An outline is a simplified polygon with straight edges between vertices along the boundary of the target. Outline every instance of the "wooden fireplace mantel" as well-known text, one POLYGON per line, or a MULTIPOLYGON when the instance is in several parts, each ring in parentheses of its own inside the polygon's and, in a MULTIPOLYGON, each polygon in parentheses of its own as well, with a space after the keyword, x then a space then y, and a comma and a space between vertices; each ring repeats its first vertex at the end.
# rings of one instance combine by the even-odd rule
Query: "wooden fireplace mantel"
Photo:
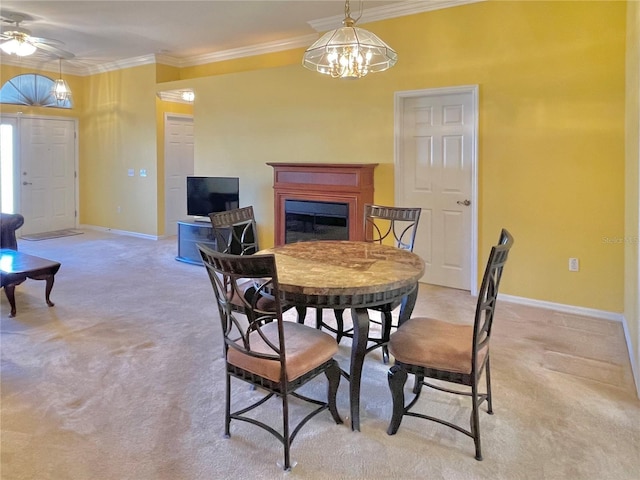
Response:
POLYGON ((270 162, 266 164, 274 168, 274 191, 275 245, 279 246, 285 244, 285 200, 302 200, 347 203, 349 208, 349 240, 364 240, 363 224, 364 204, 373 203, 374 185, 374 169, 379 164, 293 163, 270 162))

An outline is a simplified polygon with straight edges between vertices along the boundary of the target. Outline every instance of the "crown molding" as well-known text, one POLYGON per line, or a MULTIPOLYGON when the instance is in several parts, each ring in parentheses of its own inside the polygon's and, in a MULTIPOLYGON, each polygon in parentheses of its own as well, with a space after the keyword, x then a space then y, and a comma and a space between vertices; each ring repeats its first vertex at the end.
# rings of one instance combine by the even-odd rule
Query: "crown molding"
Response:
MULTIPOLYGON (((96 65, 83 65, 81 59, 72 59, 63 61, 63 74, 86 76, 139 66, 158 63, 179 68, 201 65, 251 56, 273 53, 285 50, 310 46, 318 37, 317 33, 293 38, 215 52, 184 58, 179 58, 166 55, 153 54, 96 65)), ((409 0, 397 3, 365 10, 359 20, 360 24, 394 18, 485 1, 487 0, 409 0)), ((0 58, 0 63, 56 73, 60 72, 57 60, 44 59, 40 57, 18 57, 3 54, 0 58)), ((310 26, 318 32, 323 32, 339 27, 345 15, 337 15, 308 22, 310 26)))
MULTIPOLYGON (((77 59, 63 60, 62 67, 62 73, 70 75, 85 76, 144 65, 156 63, 156 55, 152 54, 98 65, 86 65, 82 64, 82 60, 77 59)), ((12 55, 2 55, 1 60, 1 64, 14 66, 41 71, 45 71, 58 73, 60 68, 58 60, 44 59, 36 57, 16 57, 12 55)))
MULTIPOLYGON (((410 15, 469 4, 481 2, 487 0, 410 0, 402 2, 364 10, 361 17, 358 19, 358 23, 367 23, 410 15)), ((344 14, 333 16, 308 22, 310 26, 319 32, 325 32, 340 27, 344 18, 344 14)))
POLYGON ((305 47, 317 40, 317 34, 312 34, 301 36, 283 40, 275 41, 249 46, 215 52, 187 58, 182 61, 180 66, 193 66, 258 55, 272 53, 296 48, 305 47))

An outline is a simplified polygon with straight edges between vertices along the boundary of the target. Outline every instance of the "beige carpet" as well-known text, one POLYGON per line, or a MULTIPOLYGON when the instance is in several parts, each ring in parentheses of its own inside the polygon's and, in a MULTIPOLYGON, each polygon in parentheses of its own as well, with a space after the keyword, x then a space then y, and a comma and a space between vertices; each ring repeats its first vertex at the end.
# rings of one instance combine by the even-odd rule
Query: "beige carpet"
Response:
MULTIPOLYGON (((362 395, 362 432, 352 432, 347 425, 334 425, 328 413, 314 418, 293 442, 292 455, 297 464, 287 475, 275 464, 282 459, 282 446, 264 431, 247 424, 232 424, 232 439, 223 438, 223 364, 218 321, 211 288, 203 268, 174 261, 177 249, 175 238, 157 241, 86 231, 84 235, 54 239, 47 242, 19 242, 20 250, 62 262, 51 297, 57 306, 48 309, 44 301, 44 282, 29 280, 16 289, 17 318, 8 319, 8 303, 2 293, 1 342, 1 479, 6 480, 31 479, 92 480, 300 479, 637 479, 640 468, 640 403, 634 395, 621 324, 500 302, 494 329, 492 356, 495 416, 481 415, 484 462, 475 461, 472 440, 450 429, 415 419, 405 419, 397 435, 386 435, 391 403, 380 353, 371 354, 365 362, 362 395)), ((468 293, 423 285, 415 313, 447 316, 463 321, 470 319, 475 303, 468 293)), ((463 400, 434 393, 421 398, 423 407, 466 424, 470 412, 463 400)), ((348 385, 343 381, 338 396, 340 414, 348 416, 348 385)), ((236 381, 233 391, 240 400, 258 394, 236 381)), ((267 403, 262 410, 277 426, 279 405, 267 403)), ((349 342, 342 341, 339 362, 348 366, 349 342)), ((306 392, 323 396, 325 385, 319 378, 306 392)))

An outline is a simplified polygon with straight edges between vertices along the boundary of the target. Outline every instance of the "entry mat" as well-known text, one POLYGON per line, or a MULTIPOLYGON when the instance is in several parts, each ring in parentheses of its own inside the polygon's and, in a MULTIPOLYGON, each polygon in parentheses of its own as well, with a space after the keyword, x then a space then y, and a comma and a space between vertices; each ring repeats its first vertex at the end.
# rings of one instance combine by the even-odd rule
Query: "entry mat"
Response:
POLYGON ((84 233, 81 231, 70 229, 64 229, 55 231, 32 234, 22 235, 20 238, 24 240, 33 241, 37 241, 62 237, 79 235, 84 233))

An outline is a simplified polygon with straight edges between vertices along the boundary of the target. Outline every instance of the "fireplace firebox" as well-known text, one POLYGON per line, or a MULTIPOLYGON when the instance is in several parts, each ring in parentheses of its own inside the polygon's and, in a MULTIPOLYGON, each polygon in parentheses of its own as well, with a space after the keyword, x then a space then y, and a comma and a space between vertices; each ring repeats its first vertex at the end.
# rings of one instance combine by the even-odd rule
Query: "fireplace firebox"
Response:
POLYGON ((285 200, 285 243, 292 243, 311 240, 349 240, 348 217, 348 203, 322 202, 303 200, 285 200))
POLYGON ((373 172, 377 164, 329 164, 307 163, 268 163, 274 170, 274 183, 275 245, 310 240, 364 240, 364 204, 373 202, 374 183, 373 172))

